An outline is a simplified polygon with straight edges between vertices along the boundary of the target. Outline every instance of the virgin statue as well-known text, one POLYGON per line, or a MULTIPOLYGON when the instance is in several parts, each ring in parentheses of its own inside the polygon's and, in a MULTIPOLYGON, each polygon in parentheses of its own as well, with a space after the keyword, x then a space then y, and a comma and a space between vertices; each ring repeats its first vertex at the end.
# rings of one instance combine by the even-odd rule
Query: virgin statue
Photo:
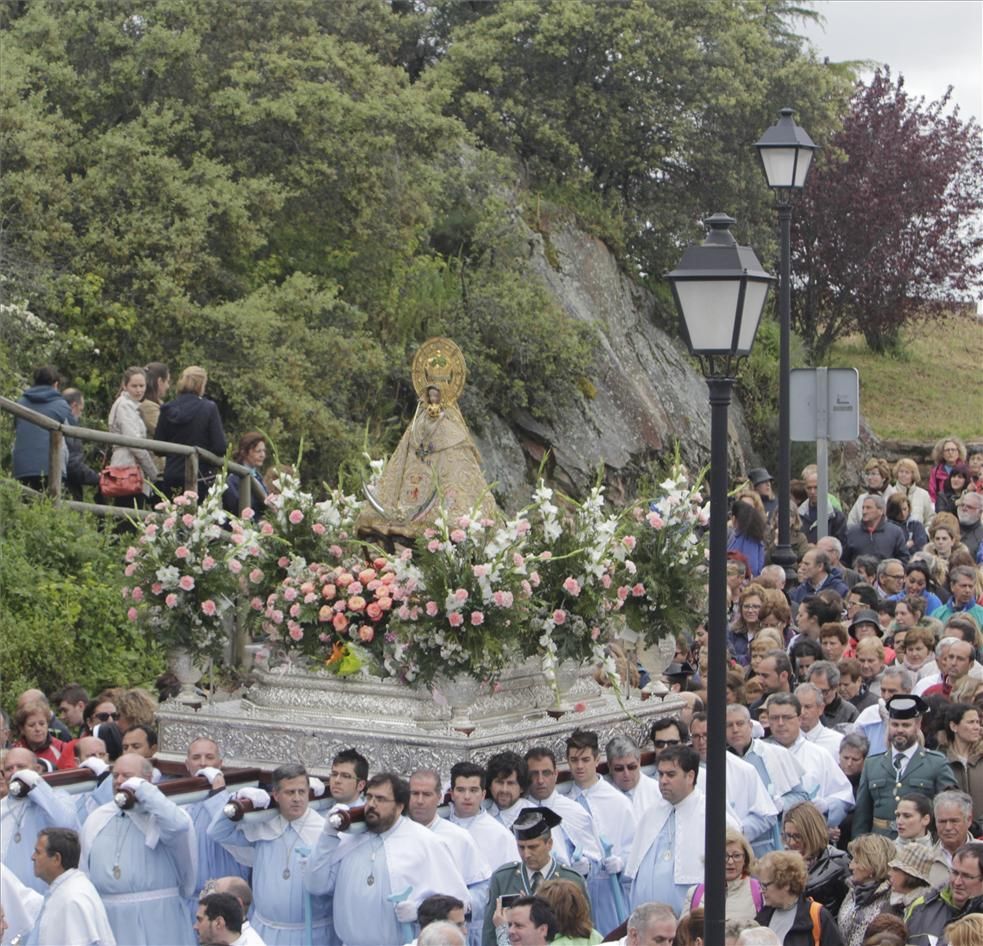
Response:
POLYGON ((362 511, 357 524, 359 533, 415 539, 443 512, 450 520, 469 513, 476 508, 479 516, 495 518, 497 508, 481 469, 481 460, 457 403, 466 378, 466 368, 462 352, 454 342, 445 338, 431 338, 422 345, 414 357, 412 379, 419 401, 413 418, 386 464, 375 487, 364 487, 368 504, 362 511))

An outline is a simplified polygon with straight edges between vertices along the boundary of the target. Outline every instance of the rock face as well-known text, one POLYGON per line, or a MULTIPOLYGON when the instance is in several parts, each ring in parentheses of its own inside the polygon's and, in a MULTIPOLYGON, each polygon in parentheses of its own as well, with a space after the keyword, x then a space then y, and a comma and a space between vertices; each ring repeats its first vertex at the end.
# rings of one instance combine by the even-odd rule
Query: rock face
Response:
MULTIPOLYGON (((648 461, 672 453, 678 443, 683 460, 694 473, 709 460, 709 407, 706 383, 690 361, 682 342, 672 339, 654 324, 655 298, 621 271, 614 256, 602 242, 571 226, 559 225, 549 233, 549 255, 541 235, 530 230, 530 271, 543 281, 569 315, 592 326, 599 335, 590 381, 597 390, 593 397, 581 399, 547 425, 522 412, 492 423, 476 435, 488 480, 496 483, 496 495, 510 511, 528 500, 530 479, 548 449, 552 455, 547 469, 553 483, 575 496, 585 493, 602 469, 609 496, 616 501, 633 492, 634 482, 648 461)), ((733 403, 730 414, 730 451, 732 475, 741 474, 756 461, 739 404, 733 403)))

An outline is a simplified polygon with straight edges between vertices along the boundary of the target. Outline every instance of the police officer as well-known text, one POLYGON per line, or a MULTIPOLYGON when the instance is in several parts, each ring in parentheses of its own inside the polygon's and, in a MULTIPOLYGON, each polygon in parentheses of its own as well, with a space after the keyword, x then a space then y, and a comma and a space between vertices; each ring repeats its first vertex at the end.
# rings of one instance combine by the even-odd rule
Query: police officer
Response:
POLYGON ((858 790, 853 822, 854 837, 871 832, 893 839, 897 836, 893 815, 898 802, 908 792, 918 792, 930 798, 942 791, 957 787, 954 775, 944 755, 921 747, 918 741, 921 718, 928 708, 924 700, 915 695, 903 694, 892 697, 886 704, 888 715, 888 751, 871 756, 865 762, 858 790))
POLYGON ((508 904, 501 904, 498 899, 509 895, 532 896, 546 880, 561 879, 574 881, 587 896, 583 877, 575 871, 558 863, 552 856, 552 829, 562 822, 562 818, 551 809, 544 807, 534 807, 523 810, 514 823, 512 829, 519 849, 520 861, 504 865, 491 875, 488 903, 485 910, 482 940, 483 946, 495 946, 496 938, 493 915, 508 904))

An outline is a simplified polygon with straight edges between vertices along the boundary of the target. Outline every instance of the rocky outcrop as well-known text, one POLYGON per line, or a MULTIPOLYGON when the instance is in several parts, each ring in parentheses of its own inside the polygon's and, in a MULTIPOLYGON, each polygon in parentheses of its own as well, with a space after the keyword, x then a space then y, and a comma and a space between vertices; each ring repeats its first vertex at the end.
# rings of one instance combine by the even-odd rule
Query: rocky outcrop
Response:
MULTIPOLYGON (((548 253, 543 236, 530 230, 530 271, 542 280, 569 315, 594 327, 599 341, 590 379, 595 390, 547 424, 522 412, 490 423, 476 437, 489 481, 496 482, 496 492, 505 507, 513 509, 528 499, 529 484, 544 455, 549 452, 548 475, 559 488, 580 496, 603 471, 610 498, 617 500, 634 492, 635 481, 648 462, 679 447, 683 459, 694 472, 709 459, 709 411, 707 386, 679 340, 670 337, 655 324, 655 298, 626 275, 604 243, 569 225, 557 225, 550 231, 548 253)), ((738 476, 756 461, 738 403, 731 407, 730 443, 731 473, 738 476)))

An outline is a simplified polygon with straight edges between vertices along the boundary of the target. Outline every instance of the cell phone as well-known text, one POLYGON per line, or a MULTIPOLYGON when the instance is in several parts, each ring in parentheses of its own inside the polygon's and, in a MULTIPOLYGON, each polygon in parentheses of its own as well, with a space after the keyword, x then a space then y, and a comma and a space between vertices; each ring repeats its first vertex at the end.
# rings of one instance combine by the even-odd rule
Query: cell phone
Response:
POLYGON ((521 894, 515 893, 517 894, 506 894, 501 896, 501 905, 502 909, 508 909, 520 898, 521 894))

